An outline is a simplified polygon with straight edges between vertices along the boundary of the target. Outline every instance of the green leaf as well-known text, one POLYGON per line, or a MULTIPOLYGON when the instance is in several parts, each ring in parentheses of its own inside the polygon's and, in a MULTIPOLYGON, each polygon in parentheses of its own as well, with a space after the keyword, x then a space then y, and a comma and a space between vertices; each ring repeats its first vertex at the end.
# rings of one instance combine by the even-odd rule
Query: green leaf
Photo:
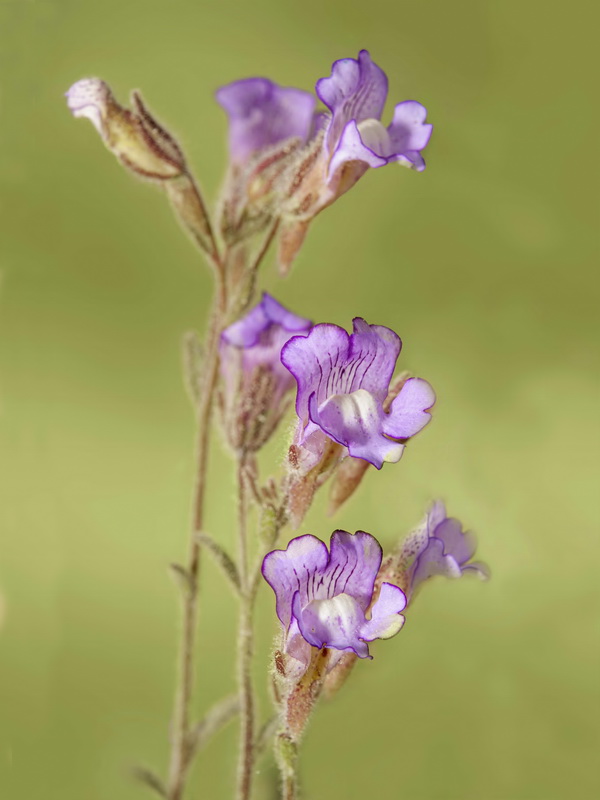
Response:
POLYGON ((209 551, 235 591, 238 596, 242 596, 241 582, 237 566, 231 557, 208 533, 198 533, 196 537, 199 543, 205 547, 209 551))

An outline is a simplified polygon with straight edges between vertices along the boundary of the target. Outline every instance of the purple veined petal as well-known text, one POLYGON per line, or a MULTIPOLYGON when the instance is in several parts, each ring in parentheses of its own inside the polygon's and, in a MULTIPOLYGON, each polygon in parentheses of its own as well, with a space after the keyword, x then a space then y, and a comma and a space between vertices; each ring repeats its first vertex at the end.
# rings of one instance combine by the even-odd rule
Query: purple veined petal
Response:
POLYGON ((332 534, 330 544, 330 560, 327 568, 323 575, 321 584, 314 594, 315 599, 322 599, 343 593, 351 595, 365 612, 371 603, 376 578, 382 561, 382 549, 376 538, 366 532, 358 531, 354 534, 339 529, 332 534))
POLYGON ((387 97, 388 83, 386 75, 372 60, 367 50, 361 50, 357 59, 347 58, 336 61, 332 66, 331 76, 318 80, 316 87, 317 95, 332 113, 332 119, 328 130, 326 142, 330 154, 334 150, 347 123, 352 120, 359 122, 368 118, 380 119, 387 97))
POLYGON ((307 337, 291 339, 282 350, 281 361, 294 376, 298 384, 296 410, 299 417, 306 423, 309 416, 309 399, 314 393, 319 406, 332 395, 347 394, 362 388, 367 389, 381 404, 386 399, 390 382, 401 347, 401 340, 391 329, 377 325, 370 325, 360 318, 353 320, 354 333, 350 335, 340 326, 329 324, 319 324, 314 326, 307 337))
POLYGON ((411 162, 413 158, 407 154, 411 153, 418 153, 426 147, 431 136, 433 125, 426 123, 427 109, 417 101, 405 101, 396 105, 392 121, 387 129, 391 146, 390 155, 405 155, 411 162))
POLYGON ((360 638, 368 642, 378 639, 389 639, 398 633, 403 625, 405 620, 401 613, 406 606, 406 596, 400 588, 392 584, 383 582, 381 588, 380 594, 371 611, 371 619, 364 624, 360 632, 360 638))
POLYGON ((376 168, 387 164, 387 159, 379 155, 364 142, 356 122, 352 120, 346 124, 330 161, 328 169, 328 182, 330 183, 339 171, 348 163, 360 162, 368 167, 376 168))
POLYGON ((295 593, 293 600, 293 615, 296 619, 303 637, 313 646, 318 648, 327 647, 339 650, 353 650, 360 658, 370 658, 368 647, 365 642, 360 640, 358 634, 365 622, 365 615, 356 600, 348 594, 341 594, 331 598, 313 600, 304 607, 301 602, 299 593, 295 593))
POLYGON ((369 392, 361 388, 349 394, 334 395, 317 407, 315 394, 311 398, 311 403, 309 409, 310 417, 326 433, 337 442, 347 447, 351 456, 368 461, 380 470, 384 462, 396 463, 401 457, 404 446, 385 437, 382 431, 384 416, 383 408, 369 392))
POLYGON ((308 408, 310 395, 316 392, 325 398, 327 389, 327 379, 329 374, 336 365, 345 365, 348 349, 349 336, 344 329, 336 325, 325 323, 314 326, 307 337, 294 337, 282 348, 281 359, 284 366, 292 373, 298 384, 296 403, 296 412, 305 425, 308 421, 308 408))
POLYGON ((353 321, 353 333, 350 338, 351 342, 350 354, 352 359, 360 362, 352 377, 352 381, 349 387, 350 391, 361 388, 367 390, 378 400, 382 403, 387 396, 389 386, 402 345, 400 337, 391 329, 380 325, 369 325, 363 318, 357 317, 353 321))
POLYGON ((307 331, 312 326, 312 322, 295 314, 287 309, 271 296, 265 292, 260 302, 249 311, 246 315, 229 326, 223 331, 222 338, 228 343, 241 348, 248 348, 258 344, 261 334, 274 324, 278 325, 290 334, 307 331))
POLYGON ((329 555, 326 545, 316 537, 309 534, 292 539, 285 550, 274 550, 264 557, 261 573, 276 595, 276 613, 283 625, 287 628, 290 624, 292 616, 292 599, 296 592, 303 607, 309 603, 309 583, 313 586, 328 565, 329 555))
POLYGON ((414 571, 412 577, 412 587, 413 591, 422 582, 435 575, 442 575, 449 578, 456 578, 460 577, 462 573, 459 565, 453 556, 444 553, 444 545, 442 540, 435 538, 430 538, 425 548, 416 559, 414 571))
POLYGON ((456 561, 461 567, 472 558, 476 550, 477 544, 475 534, 469 531, 463 532, 461 523, 458 519, 452 518, 446 518, 436 526, 432 535, 443 542, 445 554, 452 555, 456 561))
POLYGON ((266 78, 250 78, 233 82, 219 89, 216 94, 217 100, 229 116, 229 144, 232 161, 243 163, 256 151, 292 137, 299 137, 304 143, 310 134, 313 123, 315 100, 311 94, 295 88, 279 86, 266 78))
POLYGON ((396 438, 408 438, 414 435, 427 425, 431 418, 431 414, 427 412, 435 403, 436 397, 433 389, 427 381, 417 378, 407 380, 399 394, 392 402, 389 413, 383 421, 383 431, 389 436, 396 438))

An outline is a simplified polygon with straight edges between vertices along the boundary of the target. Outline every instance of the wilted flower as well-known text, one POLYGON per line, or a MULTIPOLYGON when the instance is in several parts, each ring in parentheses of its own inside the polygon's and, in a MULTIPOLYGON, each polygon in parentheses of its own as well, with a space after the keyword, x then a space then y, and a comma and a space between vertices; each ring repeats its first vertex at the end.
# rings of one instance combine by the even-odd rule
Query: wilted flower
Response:
POLYGON ((375 582, 382 559, 382 549, 374 537, 362 531, 352 534, 339 530, 332 533, 329 552, 325 543, 313 536, 305 535, 293 539, 285 550, 276 550, 268 554, 263 561, 263 576, 275 592, 277 614, 284 630, 285 642, 283 650, 297 661, 307 664, 311 656, 311 648, 328 648, 338 651, 338 655, 346 651, 353 652, 361 658, 370 658, 368 643, 376 639, 387 639, 398 633, 404 621, 401 613, 406 603, 405 595, 398 587, 384 582, 377 598, 372 606, 375 582), (370 617, 366 614, 371 606, 370 617))
POLYGON ((280 356, 283 345, 293 336, 305 336, 313 325, 310 320, 300 317, 288 310, 265 292, 261 301, 244 316, 223 331, 220 348, 220 360, 223 388, 221 395, 225 430, 234 449, 257 450, 266 442, 280 420, 287 407, 286 399, 294 384, 294 379, 281 363, 280 356))
POLYGON ((391 556, 381 570, 380 578, 384 580, 394 579, 401 585, 409 600, 424 581, 437 574, 456 579, 466 573, 473 573, 482 579, 489 578, 489 568, 484 563, 471 560, 476 552, 476 536, 471 532, 463 530, 460 521, 455 518, 447 517, 444 502, 438 500, 432 504, 420 526, 406 538, 395 554, 391 556))
POLYGON ((401 340, 391 329, 378 325, 370 325, 361 318, 354 318, 353 333, 349 335, 343 328, 332 324, 318 324, 304 337, 294 337, 282 348, 281 359, 297 381, 296 411, 300 419, 294 445, 302 453, 301 471, 306 472, 319 462, 328 438, 338 443, 350 456, 366 460, 380 470, 385 461, 398 462, 404 449, 403 441, 419 432, 431 419, 429 411, 435 401, 435 395, 430 384, 419 378, 408 379, 392 402, 388 414, 383 409, 401 346, 401 340))

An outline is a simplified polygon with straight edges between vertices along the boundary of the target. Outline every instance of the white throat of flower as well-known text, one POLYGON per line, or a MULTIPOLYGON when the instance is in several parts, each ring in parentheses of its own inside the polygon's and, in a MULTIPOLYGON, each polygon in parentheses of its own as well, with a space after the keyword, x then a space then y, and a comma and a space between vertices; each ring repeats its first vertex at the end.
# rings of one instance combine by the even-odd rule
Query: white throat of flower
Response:
POLYGON ((363 143, 371 150, 379 156, 386 157, 391 154, 391 144, 388 132, 379 120, 372 118, 360 121, 357 126, 363 143))

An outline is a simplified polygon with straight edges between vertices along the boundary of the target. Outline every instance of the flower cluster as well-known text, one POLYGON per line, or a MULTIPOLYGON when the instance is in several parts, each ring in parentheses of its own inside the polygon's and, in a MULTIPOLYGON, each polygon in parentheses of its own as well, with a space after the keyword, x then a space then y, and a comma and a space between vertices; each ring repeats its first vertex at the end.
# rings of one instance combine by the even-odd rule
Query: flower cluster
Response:
MULTIPOLYGON (((331 477, 330 510, 335 511, 357 488, 366 472, 400 460, 408 441, 429 424, 436 396, 428 381, 405 373, 394 375, 403 343, 393 329, 354 318, 351 333, 335 324, 314 322, 291 311, 266 292, 250 310, 259 264, 277 235, 280 272, 287 273, 314 218, 351 188, 370 169, 396 163, 421 173, 432 128, 423 105, 410 99, 396 104, 387 125, 382 122, 388 91, 387 76, 364 49, 355 58, 339 59, 316 85, 314 94, 255 76, 219 88, 215 97, 229 117, 229 166, 214 221, 176 140, 150 113, 137 91, 132 94, 131 109, 119 105, 106 83, 94 77, 76 82, 66 94, 73 115, 90 119, 109 151, 130 171, 163 187, 178 217, 213 266, 216 292, 204 361, 206 374, 199 378, 197 338, 193 336, 191 396, 198 404, 199 444, 193 536, 188 567, 173 565, 185 592, 182 684, 178 700, 169 787, 162 794, 181 797, 193 749, 189 715, 200 544, 213 553, 240 599, 239 710, 242 717, 238 796, 249 800, 257 748, 253 714, 252 663, 252 609, 261 574, 274 592, 281 636, 274 655, 273 686, 279 721, 275 750, 285 786, 293 790, 297 745, 321 691, 335 692, 358 660, 370 659, 370 643, 397 635, 420 587, 435 575, 456 578, 468 573, 488 578, 487 565, 473 560, 477 541, 437 500, 419 526, 384 559, 381 545, 371 533, 335 530, 328 546, 313 534, 294 537, 284 549, 273 549, 286 522, 298 529, 320 487, 331 477), (237 460, 239 507, 239 557, 237 562, 202 529, 211 410, 218 403, 223 433, 237 460), (294 420, 283 475, 261 484, 258 454, 290 410, 295 390, 294 420), (258 505, 260 550, 250 567, 247 516, 252 503, 258 505)), ((152 776, 151 786, 163 785, 152 776)))
POLYGON ((317 110, 314 96, 298 89, 281 87, 265 78, 255 78, 236 81, 217 91, 217 99, 229 116, 230 159, 236 173, 233 192, 243 195, 243 210, 258 196, 264 205, 266 196, 272 197, 283 224, 280 241, 280 263, 286 271, 302 243, 309 223, 314 217, 352 187, 368 169, 398 163, 418 171, 426 168, 422 155, 431 135, 432 125, 425 122, 427 110, 417 101, 404 101, 395 106, 391 123, 385 128, 380 119, 387 99, 388 83, 385 73, 374 63, 366 50, 361 50, 357 59, 345 58, 334 62, 330 76, 316 81, 316 94, 327 110, 317 110))

